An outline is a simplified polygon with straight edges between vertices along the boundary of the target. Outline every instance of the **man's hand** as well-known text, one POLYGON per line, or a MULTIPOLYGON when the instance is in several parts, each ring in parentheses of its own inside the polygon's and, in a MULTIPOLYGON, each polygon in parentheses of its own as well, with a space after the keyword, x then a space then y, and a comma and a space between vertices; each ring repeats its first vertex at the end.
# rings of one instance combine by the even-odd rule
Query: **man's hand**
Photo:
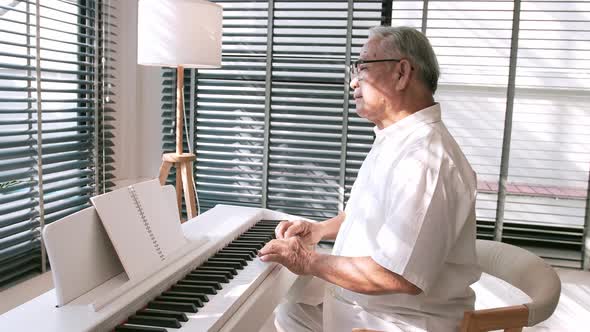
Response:
POLYGON ((260 250, 258 254, 261 260, 265 262, 276 262, 288 268, 292 272, 299 275, 309 274, 311 262, 314 252, 308 250, 302 242, 300 238, 296 237, 292 237, 285 239, 276 239, 269 242, 260 250))
POLYGON ((287 239, 295 236, 299 237, 304 245, 315 245, 321 240, 323 235, 321 231, 321 226, 317 223, 312 223, 307 221, 301 220, 297 220, 293 221, 281 221, 275 230, 276 238, 279 239, 287 239))

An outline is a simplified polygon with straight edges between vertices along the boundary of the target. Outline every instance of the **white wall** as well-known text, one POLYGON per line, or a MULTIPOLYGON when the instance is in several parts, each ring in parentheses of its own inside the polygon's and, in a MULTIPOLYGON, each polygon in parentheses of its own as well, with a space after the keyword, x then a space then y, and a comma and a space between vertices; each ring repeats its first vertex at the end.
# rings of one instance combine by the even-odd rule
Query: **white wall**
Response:
POLYGON ((115 153, 115 173, 117 185, 122 185, 157 176, 161 158, 162 148, 161 103, 161 69, 156 67, 137 66, 137 0, 118 1, 118 30, 117 50, 118 54, 115 72, 117 76, 116 99, 116 114, 114 147, 115 153))

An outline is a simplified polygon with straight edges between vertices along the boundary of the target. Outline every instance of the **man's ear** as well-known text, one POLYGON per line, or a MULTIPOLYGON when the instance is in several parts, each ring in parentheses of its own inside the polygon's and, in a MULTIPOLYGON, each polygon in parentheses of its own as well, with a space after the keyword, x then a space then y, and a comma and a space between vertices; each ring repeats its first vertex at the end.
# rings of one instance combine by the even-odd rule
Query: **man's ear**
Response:
POLYGON ((396 89, 399 91, 405 90, 408 86, 411 80, 413 73, 412 66, 410 62, 406 59, 402 59, 399 63, 395 72, 396 78, 398 79, 396 85, 396 89))

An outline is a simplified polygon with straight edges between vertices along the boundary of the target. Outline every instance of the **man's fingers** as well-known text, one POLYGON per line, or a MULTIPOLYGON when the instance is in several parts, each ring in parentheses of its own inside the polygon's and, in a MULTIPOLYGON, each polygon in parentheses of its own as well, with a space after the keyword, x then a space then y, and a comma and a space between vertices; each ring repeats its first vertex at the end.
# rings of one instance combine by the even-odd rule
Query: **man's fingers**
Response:
POLYGON ((273 252, 273 247, 271 242, 269 242, 262 248, 258 251, 258 256, 261 256, 269 254, 273 252))
POLYGON ((285 238, 284 234, 285 232, 289 227, 292 223, 293 222, 287 221, 281 221, 275 230, 275 235, 277 239, 281 239, 285 238))
POLYGON ((258 251, 258 255, 261 256, 269 254, 273 254, 278 253, 280 252, 282 247, 282 242, 285 240, 280 240, 274 239, 276 240, 272 240, 269 242, 262 248, 258 251))
POLYGON ((284 240, 273 240, 268 243, 261 249, 259 250, 258 255, 262 261, 266 261, 281 262, 282 260, 282 252, 283 252, 282 248, 284 240))
POLYGON ((299 235, 304 229, 305 225, 301 222, 298 223, 294 223, 285 231, 284 236, 285 239, 295 236, 299 235))
POLYGON ((281 263, 283 258, 282 255, 276 254, 270 254, 259 257, 261 258, 259 259, 264 262, 276 262, 281 263))

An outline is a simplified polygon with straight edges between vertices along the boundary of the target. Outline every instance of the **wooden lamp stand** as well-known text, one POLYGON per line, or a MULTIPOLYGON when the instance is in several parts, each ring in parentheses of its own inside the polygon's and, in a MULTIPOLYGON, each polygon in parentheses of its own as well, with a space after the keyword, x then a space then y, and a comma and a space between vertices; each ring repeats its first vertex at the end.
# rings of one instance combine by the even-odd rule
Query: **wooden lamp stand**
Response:
POLYGON ((162 162, 159 172, 159 180, 161 185, 164 185, 172 166, 176 167, 176 184, 177 202, 180 216, 182 216, 182 196, 184 191, 184 195, 187 211, 187 216, 189 220, 197 215, 196 201, 196 197, 193 174, 193 163, 196 159, 196 155, 192 153, 183 153, 183 128, 184 100, 183 96, 184 92, 184 70, 183 66, 177 66, 177 96, 176 119, 176 153, 163 153, 162 162))

